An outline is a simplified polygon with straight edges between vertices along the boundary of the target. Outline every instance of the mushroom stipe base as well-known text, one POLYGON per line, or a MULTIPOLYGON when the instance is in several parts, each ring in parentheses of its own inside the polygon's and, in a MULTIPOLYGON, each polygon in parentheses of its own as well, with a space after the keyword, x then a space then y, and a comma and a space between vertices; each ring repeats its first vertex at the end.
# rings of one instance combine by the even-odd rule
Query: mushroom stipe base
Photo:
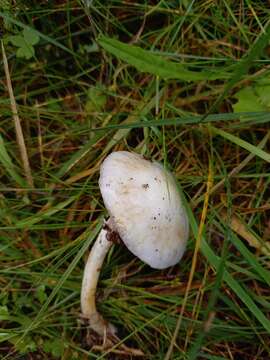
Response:
MULTIPOLYGON (((89 323, 89 319, 85 319, 82 315, 81 317, 81 323, 86 331, 86 335, 84 336, 85 342, 85 347, 90 347, 92 351, 102 352, 106 351, 110 348, 110 352, 121 355, 134 356, 142 356, 145 354, 139 349, 133 348, 125 345, 117 336, 110 333, 105 333, 103 337, 102 337, 95 332, 92 327, 89 323), (120 344, 117 347, 116 344, 120 344)), ((109 323, 106 327, 108 328, 109 323)))
POLYGON ((108 220, 104 224, 102 229, 90 252, 85 266, 81 294, 81 300, 82 318, 88 321, 88 326, 100 336, 103 338, 108 335, 114 336, 116 334, 116 330, 114 326, 106 321, 99 313, 96 308, 96 304, 95 297, 97 284, 103 262, 107 253, 111 247, 113 243, 109 238, 115 238, 114 232, 112 231, 108 220))

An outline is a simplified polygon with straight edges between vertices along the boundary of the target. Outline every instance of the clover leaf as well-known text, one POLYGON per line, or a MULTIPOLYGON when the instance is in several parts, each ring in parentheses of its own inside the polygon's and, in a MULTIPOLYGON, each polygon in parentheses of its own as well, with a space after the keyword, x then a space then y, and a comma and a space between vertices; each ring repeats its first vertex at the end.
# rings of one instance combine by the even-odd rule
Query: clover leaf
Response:
POLYGON ((34 56, 35 52, 33 46, 37 44, 39 41, 39 36, 35 30, 29 28, 25 28, 22 33, 23 34, 17 35, 9 36, 5 39, 8 41, 18 48, 16 52, 17 57, 29 59, 34 56))
POLYGON ((234 112, 256 112, 265 111, 269 110, 270 106, 270 81, 269 77, 267 78, 263 78, 259 79, 254 83, 238 91, 234 96, 238 100, 234 105, 233 103, 233 108, 234 112))

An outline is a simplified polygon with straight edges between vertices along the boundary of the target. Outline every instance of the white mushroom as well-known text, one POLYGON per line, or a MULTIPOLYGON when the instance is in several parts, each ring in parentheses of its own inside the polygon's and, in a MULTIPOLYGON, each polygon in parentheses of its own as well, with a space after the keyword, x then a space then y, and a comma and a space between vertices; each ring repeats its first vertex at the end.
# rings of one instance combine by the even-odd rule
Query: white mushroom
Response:
POLYGON ((177 186, 173 176, 158 163, 146 160, 140 155, 124 151, 112 152, 104 161, 101 166, 99 184, 102 196, 110 217, 105 226, 101 231, 89 255, 84 272, 81 295, 81 308, 83 317, 88 318, 90 328, 101 336, 108 334, 115 335, 115 328, 106 322, 97 311, 95 303, 95 295, 98 278, 105 256, 112 244, 112 234, 117 234, 132 253, 147 264, 156 269, 163 269, 175 265, 181 258, 184 252, 189 231, 187 215, 181 201, 177 186))

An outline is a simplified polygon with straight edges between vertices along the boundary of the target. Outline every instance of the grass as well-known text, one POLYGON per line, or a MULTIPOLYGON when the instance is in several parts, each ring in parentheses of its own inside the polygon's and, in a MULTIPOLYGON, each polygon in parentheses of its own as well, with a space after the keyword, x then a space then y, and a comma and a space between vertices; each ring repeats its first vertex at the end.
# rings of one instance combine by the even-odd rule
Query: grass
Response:
POLYGON ((106 213, 98 187, 99 165, 110 151, 123 150, 135 151, 164 164, 172 170, 181 186, 190 220, 190 237, 185 255, 177 266, 161 271, 152 269, 133 257, 123 246, 113 246, 104 264, 98 290, 98 308, 105 318, 117 326, 125 344, 144 351, 145 359, 265 360, 270 358, 270 301, 269 242, 270 238, 269 171, 269 109, 270 105, 269 48, 270 27, 268 23, 269 11, 264 1, 140 1, 93 1, 41 2, 0 2, 0 23, 9 70, 5 69, 2 57, 1 77, 3 88, 0 99, 0 250, 1 258, 0 281, 0 353, 2 359, 125 359, 131 356, 119 352, 119 343, 112 349, 95 351, 85 344, 86 329, 80 322, 80 288, 85 258, 106 213), (28 42, 23 29, 33 33, 37 41, 28 42), (18 127, 17 111, 22 131, 16 138, 14 115, 18 127), (21 158, 23 143, 26 150, 21 158), (15 101, 11 108, 13 92, 15 101))

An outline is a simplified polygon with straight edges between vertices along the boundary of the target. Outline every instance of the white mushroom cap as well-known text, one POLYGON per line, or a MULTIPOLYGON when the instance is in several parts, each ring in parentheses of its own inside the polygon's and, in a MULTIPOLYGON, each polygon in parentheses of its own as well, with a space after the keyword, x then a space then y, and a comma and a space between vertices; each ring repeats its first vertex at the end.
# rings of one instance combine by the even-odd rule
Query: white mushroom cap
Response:
POLYGON ((153 268, 160 269, 175 265, 180 259, 184 252, 189 232, 188 220, 173 176, 158 163, 146 160, 140 155, 124 151, 112 152, 104 161, 101 166, 99 184, 103 199, 110 216, 110 223, 117 232, 129 250, 135 255, 153 268))

